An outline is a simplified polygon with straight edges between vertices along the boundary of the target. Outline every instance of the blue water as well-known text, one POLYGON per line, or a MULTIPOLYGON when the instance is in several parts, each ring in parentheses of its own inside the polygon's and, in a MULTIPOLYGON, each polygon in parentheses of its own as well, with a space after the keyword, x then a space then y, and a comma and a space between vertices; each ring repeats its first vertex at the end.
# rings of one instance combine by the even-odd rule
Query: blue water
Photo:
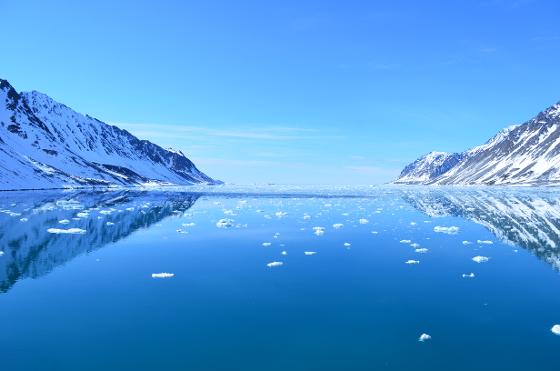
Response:
POLYGON ((0 365, 2 370, 521 370, 559 370, 560 337, 551 332, 552 325, 560 323, 560 192, 546 190, 391 188, 360 189, 255 191, 215 192, 114 191, 110 192, 7 192, 0 194, 0 288, 0 365), (49 228, 84 230, 81 234, 48 233, 49 228), (152 273, 174 273, 170 278, 152 278, 152 273), (490 258, 479 264, 471 259, 477 255, 490 258), (312 227, 324 227, 324 235, 316 235, 312 227), (422 343, 418 339, 423 332, 432 338, 422 343), (220 219, 227 219, 226 227, 218 228, 220 219), (270 262, 283 262, 282 266, 268 267, 270 262), (474 279, 461 276, 473 272, 474 279), (404 264, 415 259, 420 264, 404 264))

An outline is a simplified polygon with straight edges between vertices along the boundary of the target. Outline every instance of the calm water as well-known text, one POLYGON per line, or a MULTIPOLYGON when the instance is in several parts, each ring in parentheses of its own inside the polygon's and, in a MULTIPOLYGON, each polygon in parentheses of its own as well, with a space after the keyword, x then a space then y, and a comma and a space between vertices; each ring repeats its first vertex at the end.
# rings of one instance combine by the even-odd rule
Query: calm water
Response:
POLYGON ((25 192, 0 194, 0 370, 14 370, 471 370, 559 370, 560 339, 550 328, 560 322, 560 192, 517 190, 455 190, 416 188, 361 189, 268 191, 225 193, 134 191, 92 192, 25 192), (171 278, 152 278, 153 273, 173 273, 171 278), (422 332, 431 335, 430 341, 417 341, 422 332), (488 262, 476 263, 472 257, 488 257, 488 262), (284 265, 267 267, 273 261, 284 265))

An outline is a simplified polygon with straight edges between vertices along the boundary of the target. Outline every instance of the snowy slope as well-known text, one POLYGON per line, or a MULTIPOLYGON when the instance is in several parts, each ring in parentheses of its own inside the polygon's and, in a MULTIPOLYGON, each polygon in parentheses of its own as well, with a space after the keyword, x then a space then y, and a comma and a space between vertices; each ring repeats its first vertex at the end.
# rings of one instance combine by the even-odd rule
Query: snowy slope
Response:
POLYGON ((439 163, 436 159, 430 158, 421 163, 416 162, 407 166, 395 183, 416 184, 454 184, 477 185, 545 185, 560 184, 560 103, 552 106, 540 113, 536 117, 521 125, 509 127, 500 132, 483 145, 471 149, 459 155, 461 160, 451 167, 439 163), (407 176, 410 172, 414 177, 407 176), (436 177, 431 175, 439 173, 436 177))
POLYGON ((126 131, 81 114, 39 92, 18 93, 7 81, 0 79, 0 190, 13 189, 48 188, 70 186, 166 184, 187 184, 202 183, 213 184, 217 182, 198 170, 194 164, 179 151, 164 149, 148 141, 138 139, 126 131))
POLYGON ((432 181, 454 166, 462 159, 462 155, 455 153, 451 154, 444 152, 430 152, 405 167, 398 178, 394 183, 421 184, 432 181))

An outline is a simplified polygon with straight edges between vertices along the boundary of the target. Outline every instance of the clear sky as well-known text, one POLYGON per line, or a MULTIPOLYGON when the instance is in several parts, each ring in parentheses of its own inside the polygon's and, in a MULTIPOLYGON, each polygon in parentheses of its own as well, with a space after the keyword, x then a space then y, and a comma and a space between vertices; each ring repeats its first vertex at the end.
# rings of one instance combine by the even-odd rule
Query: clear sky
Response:
POLYGON ((354 1, 350 0, 216 1, 146 1, 0 0, 3 40, 0 77, 7 79, 19 90, 39 90, 79 111, 125 128, 140 137, 183 150, 201 169, 216 178, 235 183, 377 184, 392 179, 404 165, 430 150, 460 151, 483 142, 506 125, 520 123, 560 99, 560 1, 517 0, 455 1, 354 1))

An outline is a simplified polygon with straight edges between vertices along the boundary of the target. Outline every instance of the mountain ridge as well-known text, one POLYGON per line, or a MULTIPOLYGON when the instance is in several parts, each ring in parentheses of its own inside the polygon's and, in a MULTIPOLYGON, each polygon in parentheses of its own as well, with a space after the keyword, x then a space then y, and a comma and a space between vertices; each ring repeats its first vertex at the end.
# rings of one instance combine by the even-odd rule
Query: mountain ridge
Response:
POLYGON ((438 164, 431 151, 405 167, 397 179, 392 183, 397 184, 452 185, 560 185, 560 101, 539 113, 533 118, 519 125, 513 125, 503 129, 483 144, 472 148, 460 153, 446 155, 461 159, 451 166, 446 167, 442 164, 438 164))
POLYGON ((18 93, 7 80, 0 79, 0 190, 101 186, 135 186, 207 184, 221 184, 199 170, 181 151, 165 149, 147 140, 140 140, 127 131, 105 123, 88 115, 84 115, 42 93, 35 91, 18 93))

